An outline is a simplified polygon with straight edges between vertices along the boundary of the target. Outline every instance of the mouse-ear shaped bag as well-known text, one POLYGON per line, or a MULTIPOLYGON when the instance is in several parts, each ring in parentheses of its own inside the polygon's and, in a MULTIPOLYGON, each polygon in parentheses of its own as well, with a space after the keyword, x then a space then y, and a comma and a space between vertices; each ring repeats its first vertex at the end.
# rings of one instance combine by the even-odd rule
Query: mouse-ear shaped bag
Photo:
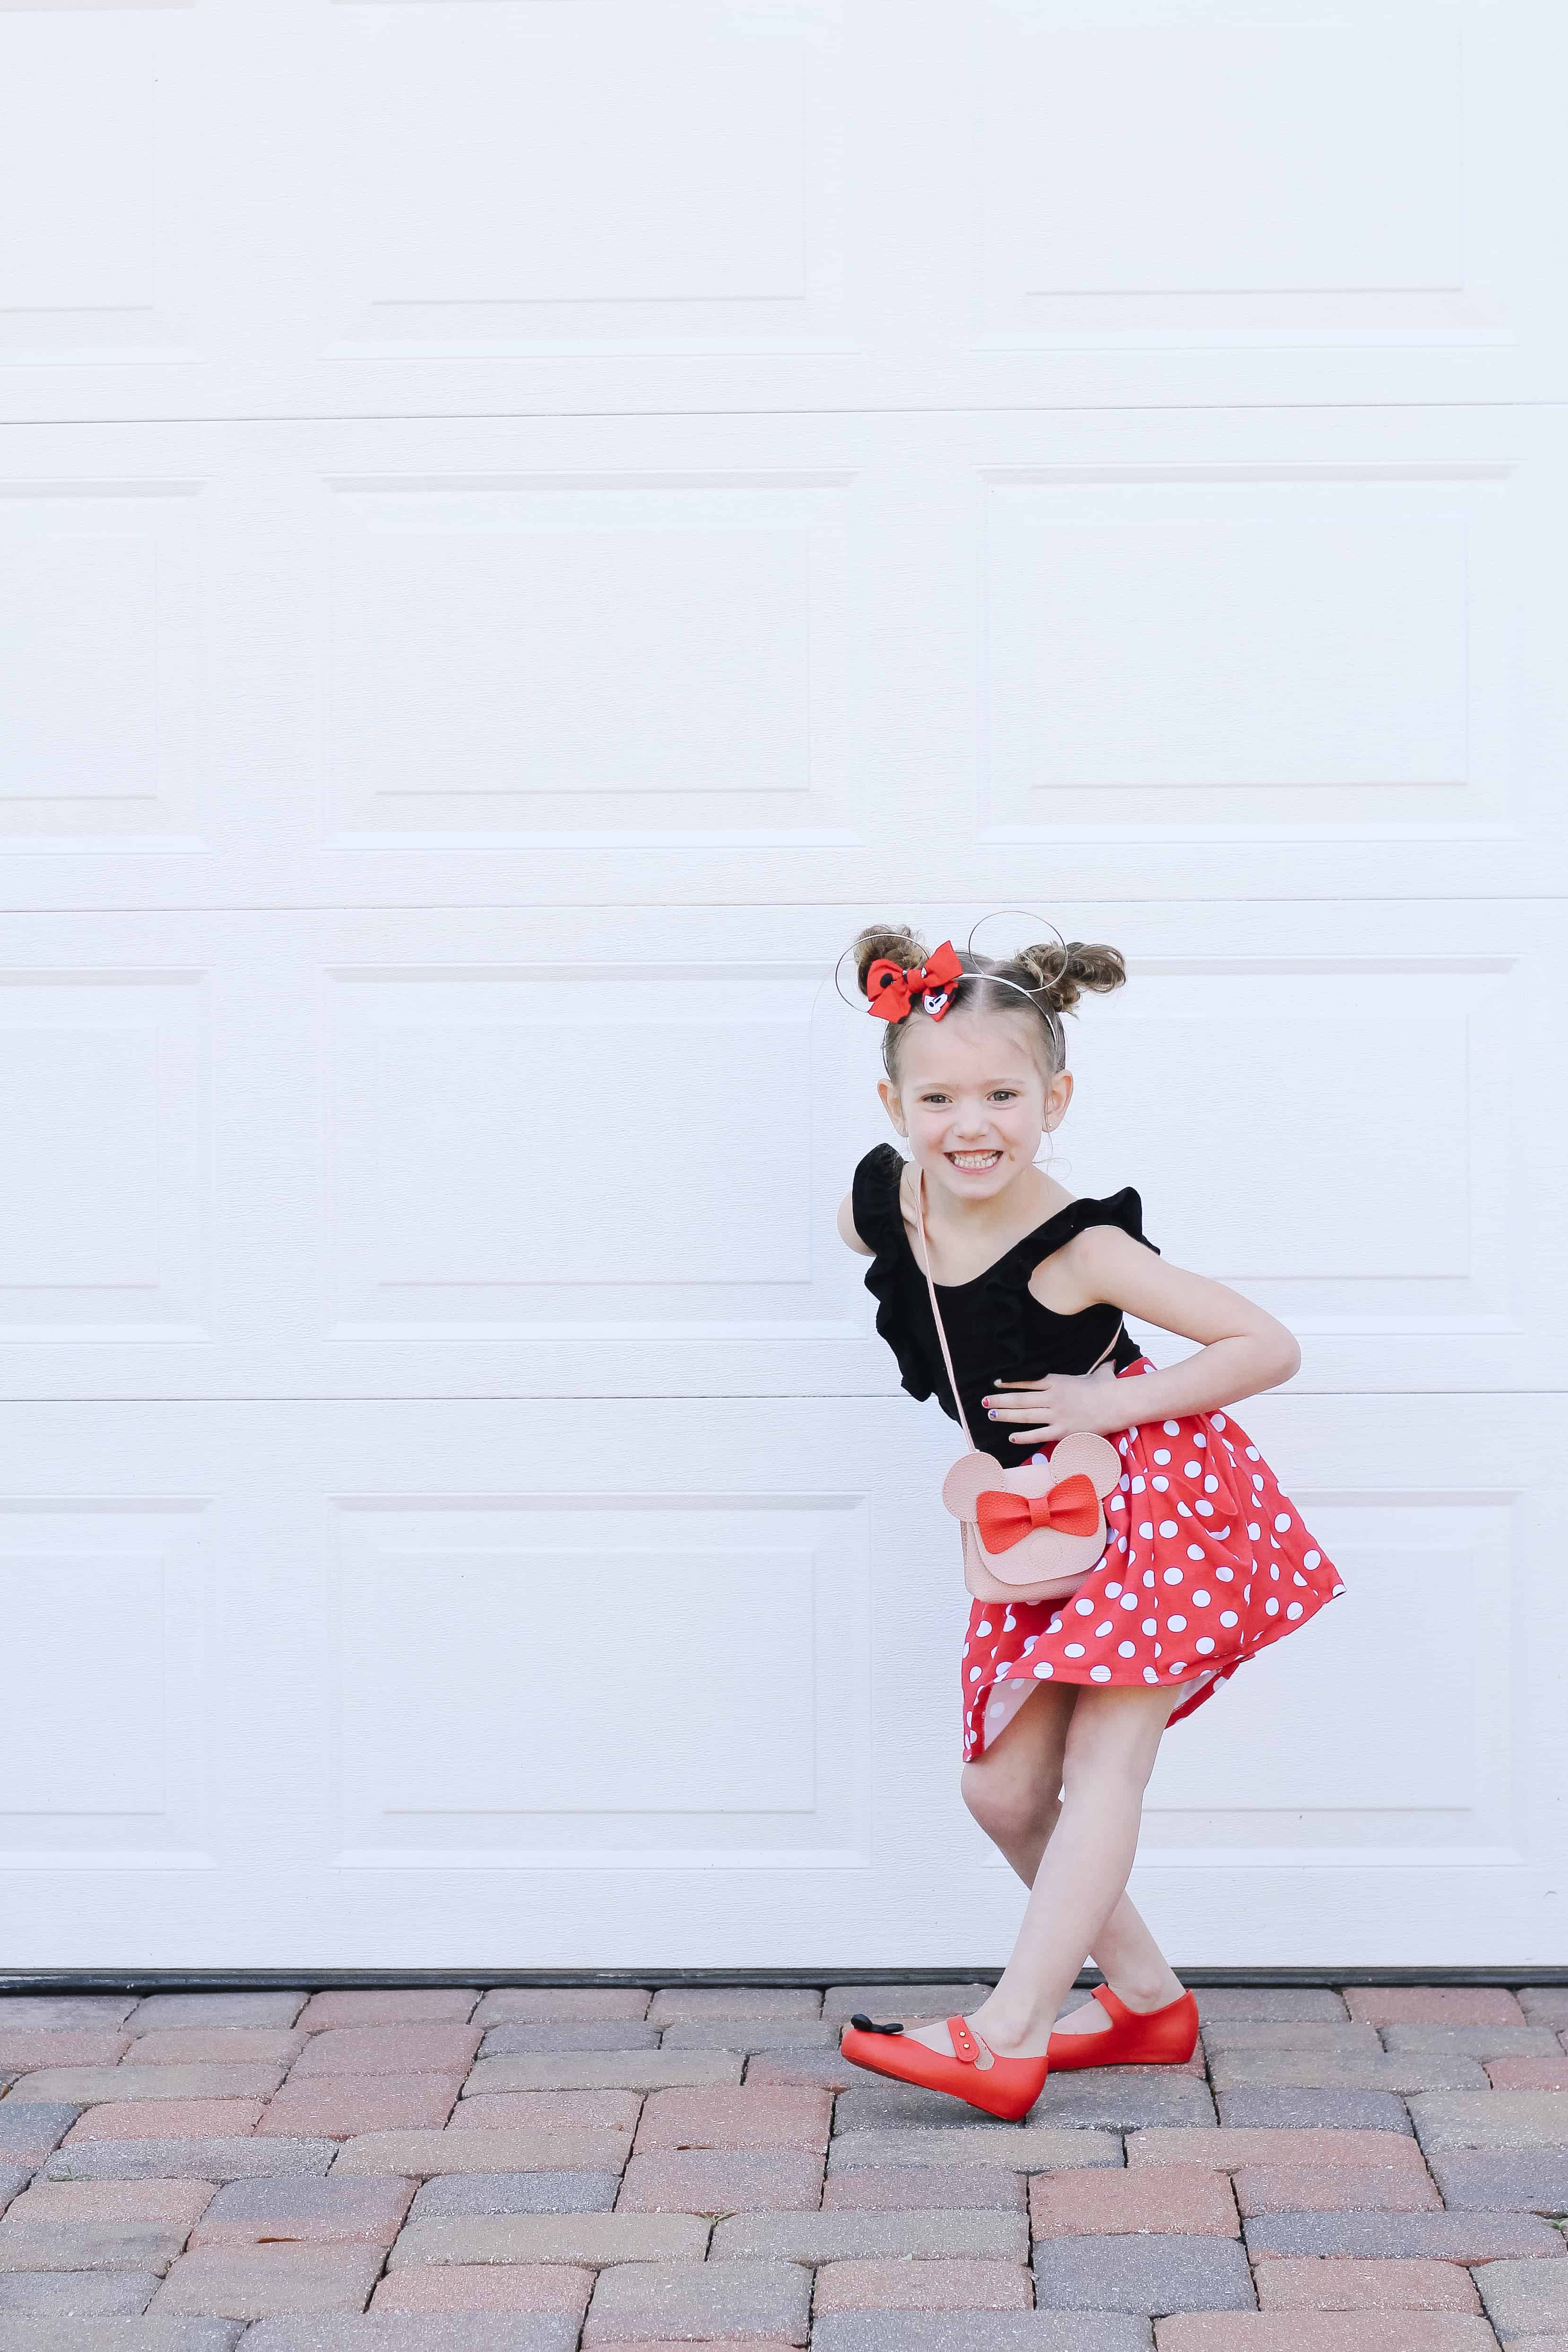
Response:
MULTIPOLYGON (((934 1320, 959 1421, 971 1449, 955 1463, 944 1481, 941 1498, 961 1524, 966 1587, 981 1601, 1041 1602, 1066 1599, 1085 1580, 1103 1557, 1108 1541, 1103 1501, 1118 1486, 1122 1464, 1115 1449, 1103 1435, 1075 1433, 1057 1442, 1047 1460, 1006 1466, 973 1445, 943 1324, 924 1220, 924 1174, 915 1170, 916 1215, 934 1320)), ((1091 1370, 1111 1355, 1115 1337, 1091 1370)))

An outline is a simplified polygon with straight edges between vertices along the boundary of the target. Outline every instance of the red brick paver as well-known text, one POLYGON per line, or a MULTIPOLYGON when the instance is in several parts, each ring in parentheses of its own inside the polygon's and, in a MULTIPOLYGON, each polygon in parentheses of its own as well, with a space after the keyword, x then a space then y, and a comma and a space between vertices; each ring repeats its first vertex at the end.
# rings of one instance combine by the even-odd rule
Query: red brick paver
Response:
POLYGON ((1260 2305, 1263 2310, 1338 2312, 1402 2309, 1479 2313, 1482 2306, 1468 2271, 1457 2263, 1422 2259, 1362 2259, 1337 2257, 1276 2258, 1257 2264, 1256 2278, 1260 2305))
POLYGON ((289 2084, 318 2075, 406 2075, 451 2073, 461 2079, 476 2055, 482 2036, 480 2030, 461 2022, 329 2028, 312 2036, 293 2066, 289 2084))
POLYGON ((781 2147, 820 2151, 826 2148, 833 2103, 828 2095, 810 2088, 737 2087, 697 2090, 673 2090, 653 2093, 646 2100, 634 2145, 638 2154, 651 2148, 757 2148, 781 2147))
POLYGON ((444 2125, 457 2099, 462 2079, 459 2074, 422 2074, 411 2075, 325 2076, 288 2081, 268 2105, 256 2129, 263 2135, 346 2137, 376 2131, 444 2125))
POLYGON ((1404 1987, 1349 1987, 1343 1995, 1351 2019, 1378 2025, 1417 2023, 1454 2026, 1482 2025, 1521 2025, 1528 2021, 1513 1992, 1499 1988, 1404 1987))
POLYGON ((1176 2315, 1155 2322, 1155 2352, 1496 2352, 1497 2339, 1484 2320, 1466 2314, 1399 2312, 1392 2313, 1323 2314, 1210 2312, 1176 2315))
POLYGON ((1241 2214, 1247 2218, 1288 2211, 1377 2210, 1399 2213, 1439 2210, 1443 2200, 1425 2167, 1310 2166, 1246 2165, 1232 2176, 1241 2214))
POLYGON ((370 2025, 418 2024, 447 2021, 466 2022, 480 1998, 476 1990, 441 1987, 399 1990, 348 1989, 319 1993, 311 1998, 295 2022, 298 2032, 310 2034, 323 2030, 370 2025))
POLYGON ((203 2139, 247 2136, 256 2131, 264 2110, 260 2100, 187 2100, 110 2102, 87 2109, 71 2127, 67 2138, 69 2145, 99 2140, 203 2139))
POLYGON ((557 2313, 580 2319, 593 2285, 593 2272, 566 2265, 487 2263, 475 2265, 407 2265, 386 2275, 375 2288, 369 2308, 377 2313, 501 2312, 557 2313))
POLYGON ((1015 2265, 961 2259, 912 2261, 841 2261, 825 2265, 818 2271, 813 2310, 818 2317, 837 2312, 876 2310, 944 2311, 1024 2309, 1033 2305, 1030 2273, 1015 2265))
POLYGON ((631 2130, 635 2126, 643 2104, 642 2094, 611 2089, 607 2091, 536 2092, 481 2095, 461 2099, 450 2118, 451 2129, 500 2131, 604 2128, 631 2130))
POLYGON ((1030 2226, 1036 2238, 1067 2235, 1094 2236, 1138 2233, 1234 2237, 1240 2233, 1236 2206, 1225 2172, 1194 2166, 1148 2166, 1134 2170, 1070 2171, 1034 2177, 1030 2185, 1030 2226))
POLYGON ((1500 2091, 1515 2090, 1568 2091, 1568 2052, 1553 2059, 1542 2056, 1504 2058, 1486 2063, 1485 2070, 1493 2088, 1500 2091))

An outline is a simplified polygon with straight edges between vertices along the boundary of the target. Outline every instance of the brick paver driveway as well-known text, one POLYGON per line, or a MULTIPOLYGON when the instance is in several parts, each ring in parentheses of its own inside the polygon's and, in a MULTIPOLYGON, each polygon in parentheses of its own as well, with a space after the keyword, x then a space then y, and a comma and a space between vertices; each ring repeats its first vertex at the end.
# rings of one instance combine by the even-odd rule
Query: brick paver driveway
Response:
POLYGON ((0 2352, 548 2352, 729 2342, 835 2352, 1568 2352, 1568 1989, 1226 1990, 1203 1993, 1204 2053, 1188 2070, 1106 2069, 1056 2077, 1023 2126, 991 2124, 936 2096, 859 2077, 836 2056, 837 2026, 852 2008, 910 2016, 975 2005, 984 1988, 695 1990, 448 1990, 0 1997, 0 2352))

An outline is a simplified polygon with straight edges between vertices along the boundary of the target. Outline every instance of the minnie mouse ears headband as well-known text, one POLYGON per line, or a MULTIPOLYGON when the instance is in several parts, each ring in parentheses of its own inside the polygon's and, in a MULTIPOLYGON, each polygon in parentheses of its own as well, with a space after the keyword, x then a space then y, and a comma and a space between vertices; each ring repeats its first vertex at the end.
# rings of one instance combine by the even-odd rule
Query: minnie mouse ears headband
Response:
POLYGON ((949 940, 943 942, 917 966, 904 968, 890 958, 878 958, 868 967, 863 983, 870 1014, 897 1024, 908 1017, 917 998, 922 1010, 933 1020, 940 1020, 950 1008, 957 983, 964 979, 982 979, 993 984, 1017 989, 1055 1026, 1054 1008, 1040 1004, 1040 989, 1032 990, 1000 974, 965 971, 949 940))

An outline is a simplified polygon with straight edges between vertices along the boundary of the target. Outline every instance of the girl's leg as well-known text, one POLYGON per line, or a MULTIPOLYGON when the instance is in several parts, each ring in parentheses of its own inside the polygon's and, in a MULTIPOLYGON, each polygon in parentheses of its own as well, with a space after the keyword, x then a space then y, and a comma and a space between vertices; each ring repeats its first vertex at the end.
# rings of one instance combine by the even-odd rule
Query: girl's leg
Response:
MULTIPOLYGON (((1043 2053, 1059 2009, 1087 1952, 1098 1947, 1123 1895, 1135 1851, 1144 1792, 1168 1714, 1180 1694, 1174 1690, 1077 1686, 1065 1708, 1062 1693, 1051 1693, 1025 1733, 1028 1702, 996 1748, 997 1764, 1015 1731, 1024 1734, 1014 1765, 988 1781, 1000 1846, 1021 1874, 1034 1856, 1030 1895, 1013 1953, 1000 1981, 972 2020, 988 2042, 1003 2056, 1043 2053), (1040 1791, 1061 1785, 1053 1826, 1050 1801, 1040 1791), (1051 1760, 1061 1731, 1060 1767, 1051 1760)), ((1135 1926, 1111 1937, 1118 1953, 1147 1965, 1154 1941, 1128 1904, 1135 1926)), ((951 2048, 946 2026, 940 2020, 915 2035, 938 2050, 951 2048)))
MULTIPOLYGON (((1026 1885, 1030 1885, 1061 1813, 1061 1793, 1068 1727, 1080 1685, 1038 1685, 983 1757, 963 1767, 961 1788, 967 1808, 1026 1885)), ((1123 1893, 1090 1947, 1090 1955, 1113 1990, 1133 2010, 1154 2011, 1178 1998, 1183 1989, 1131 1898, 1123 1893)), ((1060 2032, 1108 2031, 1111 2020, 1099 2002, 1090 2000, 1055 2027, 1060 2032)))

